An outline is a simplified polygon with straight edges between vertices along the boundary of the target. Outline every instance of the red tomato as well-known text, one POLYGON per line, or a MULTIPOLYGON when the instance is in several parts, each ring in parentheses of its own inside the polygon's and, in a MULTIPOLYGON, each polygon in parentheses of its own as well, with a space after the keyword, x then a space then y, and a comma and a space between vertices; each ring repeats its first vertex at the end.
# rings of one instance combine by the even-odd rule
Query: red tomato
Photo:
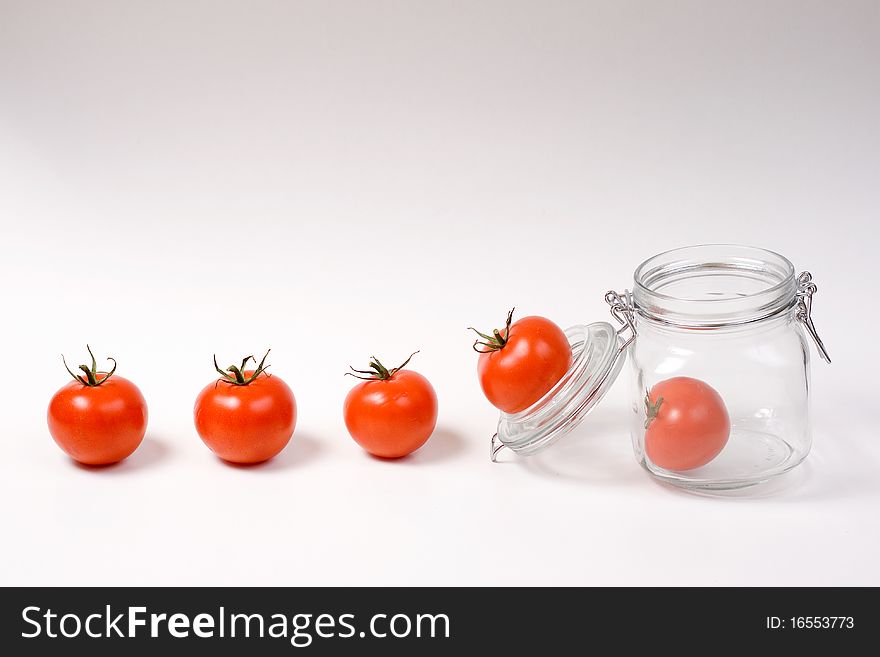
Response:
POLYGON ((207 385, 198 396, 194 409, 195 426, 202 440, 219 458, 232 463, 249 464, 263 462, 277 455, 288 443, 295 429, 297 410, 293 393, 283 380, 276 376, 265 374, 265 355, 256 370, 244 370, 245 363, 253 357, 243 359, 241 367, 231 366, 224 371, 215 365, 222 378, 207 385))
POLYGON ((567 372, 571 364, 572 355, 570 344, 563 330, 549 319, 537 316, 528 316, 511 324, 513 309, 507 317, 505 330, 495 330, 491 336, 476 331, 482 339, 474 342, 474 349, 480 353, 478 364, 478 376, 484 394, 495 407, 508 414, 518 413, 530 407, 552 389, 567 372))
POLYGON ((697 379, 685 377, 675 377, 656 384, 646 396, 647 418, 646 422, 645 445, 647 456, 654 465, 670 470, 690 470, 706 465, 720 453, 728 441, 730 430, 729 416, 721 397, 711 386, 697 379))
POLYGON ((403 370, 409 359, 401 366, 391 370, 387 369, 374 357, 370 364, 372 370, 360 371, 352 369, 355 377, 365 379, 351 390, 346 397, 343 410, 346 427, 353 438, 361 447, 374 456, 385 458, 399 458, 407 455, 418 449, 428 440, 435 428, 438 414, 438 403, 434 389, 426 378, 412 370, 403 370))
POLYGON ((92 367, 79 366, 84 375, 77 375, 68 370, 75 380, 62 387, 52 398, 48 407, 47 420, 50 433, 60 448, 76 461, 89 465, 105 465, 117 462, 131 455, 141 443, 146 431, 148 414, 145 400, 138 388, 131 382, 115 374, 116 362, 110 372, 97 372, 95 359, 89 347, 89 353, 92 357, 92 367))

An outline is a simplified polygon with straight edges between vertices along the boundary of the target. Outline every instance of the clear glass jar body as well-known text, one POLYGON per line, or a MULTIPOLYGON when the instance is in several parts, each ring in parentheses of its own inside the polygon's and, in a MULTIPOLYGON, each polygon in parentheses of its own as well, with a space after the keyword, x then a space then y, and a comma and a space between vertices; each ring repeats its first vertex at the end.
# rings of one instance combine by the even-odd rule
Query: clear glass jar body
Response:
POLYGON ((777 253, 746 247, 713 245, 680 249, 651 258, 636 270, 632 303, 636 338, 630 349, 631 391, 631 436, 636 459, 656 478, 681 486, 706 489, 733 489, 764 482, 797 466, 809 453, 811 442, 809 415, 809 350, 798 312, 797 283, 791 263, 777 253), (720 453, 703 466, 686 470, 668 470, 652 462, 646 449, 647 394, 656 384, 674 377, 689 377, 707 383, 721 396, 729 417, 730 436, 720 453))

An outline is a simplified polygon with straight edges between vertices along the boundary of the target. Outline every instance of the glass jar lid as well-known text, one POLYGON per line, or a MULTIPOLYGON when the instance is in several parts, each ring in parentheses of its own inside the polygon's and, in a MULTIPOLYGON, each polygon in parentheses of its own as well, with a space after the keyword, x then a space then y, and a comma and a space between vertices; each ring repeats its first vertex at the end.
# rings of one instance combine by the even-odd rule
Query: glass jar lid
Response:
POLYGON ((616 330, 608 321, 570 327, 565 332, 572 349, 572 363, 568 371, 556 385, 537 402, 527 409, 515 414, 502 413, 491 446, 491 456, 494 461, 499 450, 505 447, 520 455, 532 455, 551 445, 579 425, 605 395, 618 376, 625 360, 625 353, 635 334, 625 337, 624 330, 632 328, 632 319, 623 300, 615 293, 609 292, 606 299, 612 306, 612 312, 624 325, 616 330))

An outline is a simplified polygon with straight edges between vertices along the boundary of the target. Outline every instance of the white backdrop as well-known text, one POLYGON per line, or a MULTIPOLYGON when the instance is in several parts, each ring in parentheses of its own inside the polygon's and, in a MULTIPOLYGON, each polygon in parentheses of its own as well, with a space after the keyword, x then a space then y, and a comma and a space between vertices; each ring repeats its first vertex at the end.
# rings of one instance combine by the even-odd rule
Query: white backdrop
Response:
POLYGON ((875 2, 146 2, 0 2, 0 201, 4 366, 0 387, 4 424, 0 472, 1 584, 880 584, 880 439, 876 410, 876 226, 880 185, 880 5, 875 2), (699 497, 654 484, 633 460, 624 419, 625 386, 617 386, 586 424, 545 455, 492 465, 486 453, 497 415, 480 394, 468 326, 498 326, 510 306, 568 325, 608 318, 603 292, 629 286, 634 266, 659 250, 702 242, 742 242, 775 249, 811 271, 820 287, 813 314, 835 364, 813 363, 815 443, 810 459, 781 486, 732 500, 699 497), (194 397, 213 377, 212 353, 223 362, 272 347, 273 372, 291 384, 299 402, 300 422, 289 449, 265 466, 243 469, 221 464, 200 442, 191 423, 194 397), (124 464, 97 471, 75 466, 53 443, 44 424, 47 400, 67 379, 59 353, 79 364, 87 341, 141 387, 151 409, 148 435, 140 450, 124 464), (353 381, 341 374, 374 354, 393 364, 419 348, 411 367, 431 378, 440 399, 439 430, 422 450, 402 462, 382 462, 366 456, 345 433, 340 406, 353 381))

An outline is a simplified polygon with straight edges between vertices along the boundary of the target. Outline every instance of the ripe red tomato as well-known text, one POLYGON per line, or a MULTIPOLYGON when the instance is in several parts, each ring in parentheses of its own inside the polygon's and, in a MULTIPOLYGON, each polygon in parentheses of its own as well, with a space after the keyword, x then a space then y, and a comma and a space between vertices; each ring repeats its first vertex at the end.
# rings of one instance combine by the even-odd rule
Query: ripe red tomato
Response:
POLYGON ((511 325, 513 310, 507 316, 506 329, 493 331, 493 336, 477 332, 482 339, 474 342, 474 349, 480 353, 478 364, 478 376, 484 394, 495 407, 508 414, 518 413, 530 407, 552 389, 567 372, 571 364, 572 354, 570 344, 563 330, 549 319, 537 316, 524 317, 511 325))
POLYGON ((263 462, 277 455, 288 443, 295 429, 297 410, 293 393, 283 380, 276 376, 265 374, 267 353, 255 370, 244 370, 245 366, 252 356, 245 358, 240 367, 232 365, 225 371, 218 368, 215 357, 214 365, 222 378, 204 387, 197 399, 194 408, 195 426, 202 440, 219 458, 232 463, 249 464, 263 462))
POLYGON ((91 368, 85 365, 78 367, 84 375, 77 375, 67 369, 75 380, 62 387, 52 398, 48 407, 47 420, 50 433, 59 447, 73 459, 86 465, 105 465, 117 462, 131 455, 141 443, 146 431, 148 414, 146 403, 139 389, 131 382, 115 374, 116 361, 110 357, 114 367, 108 372, 98 372, 94 356, 87 346, 92 361, 91 368))
POLYGON ((374 456, 385 458, 399 458, 407 455, 418 449, 428 440, 435 428, 438 414, 438 403, 434 389, 426 378, 416 372, 403 369, 412 357, 401 365, 388 371, 374 356, 370 363, 371 370, 359 371, 351 368, 355 376, 364 380, 353 388, 346 397, 343 409, 345 424, 352 437, 361 447, 374 456))
POLYGON ((675 377, 656 384, 646 396, 647 417, 646 422, 645 445, 647 456, 654 465, 670 470, 690 470, 706 465, 720 453, 728 441, 730 430, 729 416, 723 401, 717 391, 703 381, 687 377, 675 377))

